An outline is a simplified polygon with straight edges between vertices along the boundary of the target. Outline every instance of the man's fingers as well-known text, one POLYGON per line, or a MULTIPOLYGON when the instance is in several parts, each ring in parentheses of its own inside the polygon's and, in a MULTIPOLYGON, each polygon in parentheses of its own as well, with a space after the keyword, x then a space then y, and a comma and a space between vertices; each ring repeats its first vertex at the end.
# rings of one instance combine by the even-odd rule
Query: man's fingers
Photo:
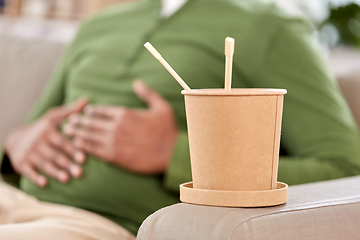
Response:
POLYGON ((134 91, 138 97, 148 104, 149 107, 155 109, 161 108, 162 107, 166 104, 167 105, 168 104, 167 101, 156 92, 147 86, 144 82, 140 80, 136 80, 133 84, 133 87, 134 91))
POLYGON ((82 116, 78 114, 73 114, 68 117, 68 119, 69 123, 73 126, 70 127, 78 127, 87 129, 93 131, 110 131, 112 128, 111 122, 109 120, 105 120, 105 119, 92 116, 88 116, 86 115, 82 116))
POLYGON ((53 129, 54 130, 50 130, 48 136, 48 140, 52 146, 53 145, 56 148, 63 151, 69 156, 73 158, 76 162, 80 163, 84 163, 85 159, 85 154, 74 147, 72 143, 63 137, 58 131, 53 129))
POLYGON ((51 109, 48 113, 50 120, 53 124, 57 126, 59 124, 67 117, 71 114, 74 113, 81 112, 88 103, 88 100, 85 98, 81 98, 76 101, 76 102, 69 106, 64 106, 51 109))
POLYGON ((68 174, 64 171, 57 168, 54 164, 49 161, 45 160, 43 156, 36 154, 32 154, 29 158, 30 161, 36 169, 47 175, 64 183, 68 181, 70 179, 69 178, 68 174))
MULTIPOLYGON (((70 173, 73 177, 77 178, 81 177, 82 173, 82 171, 81 167, 80 167, 74 163, 62 153, 57 150, 50 145, 43 143, 38 146, 38 150, 41 156, 42 156, 49 161, 53 163, 60 168, 65 170, 70 173)), ((60 177, 59 175, 58 178, 60 177)))
POLYGON ((79 148, 82 149, 91 154, 95 154, 97 150, 96 150, 98 146, 94 143, 95 142, 85 140, 78 137, 75 137, 73 141, 74 145, 79 148))
POLYGON ((22 169, 22 175, 24 176, 37 185, 41 187, 45 187, 47 184, 47 179, 43 176, 38 173, 33 167, 28 164, 25 164, 22 169))
POLYGON ((94 105, 87 105, 84 109, 85 116, 96 117, 96 118, 111 119, 117 116, 118 112, 120 108, 119 106, 114 107, 112 106, 94 105))
POLYGON ((84 108, 88 103, 88 99, 84 97, 79 98, 75 103, 74 103, 69 107, 68 112, 69 110, 68 114, 69 114, 82 111, 84 108))
POLYGON ((104 160, 108 159, 107 153, 105 149, 103 144, 95 143, 95 142, 84 139, 77 137, 75 137, 73 141, 74 145, 80 149, 81 149, 90 154, 104 159, 104 160))
POLYGON ((64 130, 65 130, 65 133, 71 136, 83 139, 89 141, 97 143, 101 143, 107 140, 105 136, 104 133, 95 131, 92 130, 87 128, 83 128, 75 127, 71 125, 67 125, 64 130))

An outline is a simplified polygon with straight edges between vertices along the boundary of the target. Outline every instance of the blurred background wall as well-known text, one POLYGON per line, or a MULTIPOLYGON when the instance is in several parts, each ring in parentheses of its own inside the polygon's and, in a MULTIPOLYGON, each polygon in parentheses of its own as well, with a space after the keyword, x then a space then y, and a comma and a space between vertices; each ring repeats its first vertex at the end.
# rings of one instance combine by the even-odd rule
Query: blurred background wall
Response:
MULTIPOLYGON (((50 77, 66 45, 73 39, 81 20, 96 13, 105 7, 109 7, 128 0, 0 0, 0 144, 11 128, 19 124, 29 112, 32 106, 50 77)), ((360 0, 262 0, 276 5, 285 10, 288 14, 305 18, 310 21, 314 29, 314 37, 318 42, 323 53, 328 60, 331 70, 335 75, 346 98, 359 124, 360 122, 360 54, 359 50, 360 44, 360 0)))

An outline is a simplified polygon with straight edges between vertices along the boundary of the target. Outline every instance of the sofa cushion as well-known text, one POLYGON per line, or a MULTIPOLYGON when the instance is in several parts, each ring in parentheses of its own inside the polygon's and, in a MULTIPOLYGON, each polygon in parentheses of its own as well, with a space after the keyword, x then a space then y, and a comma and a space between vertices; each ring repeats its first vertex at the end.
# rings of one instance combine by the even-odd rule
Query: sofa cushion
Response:
POLYGON ((349 106, 357 123, 358 127, 360 127, 360 75, 360 71, 357 71, 350 74, 342 76, 337 77, 338 82, 340 87, 349 106))
POLYGON ((340 46, 331 50, 329 55, 328 62, 330 66, 331 72, 335 75, 341 89, 345 97, 359 127, 360 125, 360 95, 358 94, 360 91, 360 51, 359 49, 342 46, 340 46))
POLYGON ((307 184, 289 187, 289 199, 287 203, 279 206, 262 208, 234 208, 202 206, 182 203, 161 209, 147 218, 140 227, 137 240, 182 239, 213 240, 226 239, 230 240, 237 239, 265 239, 269 240, 308 239, 360 239, 360 177, 352 177, 343 179, 307 184))
POLYGON ((35 101, 40 94, 42 90, 49 78, 66 44, 61 42, 35 39, 29 39, 12 36, 0 35, 0 110, 1 114, 0 125, 0 143, 3 141, 8 131, 22 122, 31 109, 35 101))

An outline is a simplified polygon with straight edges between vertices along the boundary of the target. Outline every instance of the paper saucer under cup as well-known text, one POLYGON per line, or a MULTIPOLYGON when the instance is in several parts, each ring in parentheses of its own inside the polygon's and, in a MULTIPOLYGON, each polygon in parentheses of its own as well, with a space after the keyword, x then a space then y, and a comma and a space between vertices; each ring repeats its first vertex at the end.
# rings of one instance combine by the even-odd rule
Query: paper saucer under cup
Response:
POLYGON ((182 202, 194 204, 211 206, 232 207, 259 207, 274 206, 282 204, 287 202, 288 198, 288 185, 281 182, 277 182, 277 188, 272 190, 252 191, 230 191, 216 190, 194 189, 192 182, 188 182, 180 185, 180 199, 182 202))

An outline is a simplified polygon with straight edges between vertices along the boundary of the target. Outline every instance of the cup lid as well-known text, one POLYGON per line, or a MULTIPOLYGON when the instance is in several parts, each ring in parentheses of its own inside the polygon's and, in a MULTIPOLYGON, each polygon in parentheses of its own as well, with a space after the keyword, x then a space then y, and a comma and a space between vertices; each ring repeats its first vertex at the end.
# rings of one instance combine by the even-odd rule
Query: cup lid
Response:
POLYGON ((288 92, 287 91, 286 89, 282 89, 260 88, 234 88, 230 90, 232 91, 227 91, 224 89, 192 89, 191 91, 183 90, 182 89, 181 94, 186 95, 208 96, 251 96, 255 95, 259 96, 278 95, 284 95, 288 92))

